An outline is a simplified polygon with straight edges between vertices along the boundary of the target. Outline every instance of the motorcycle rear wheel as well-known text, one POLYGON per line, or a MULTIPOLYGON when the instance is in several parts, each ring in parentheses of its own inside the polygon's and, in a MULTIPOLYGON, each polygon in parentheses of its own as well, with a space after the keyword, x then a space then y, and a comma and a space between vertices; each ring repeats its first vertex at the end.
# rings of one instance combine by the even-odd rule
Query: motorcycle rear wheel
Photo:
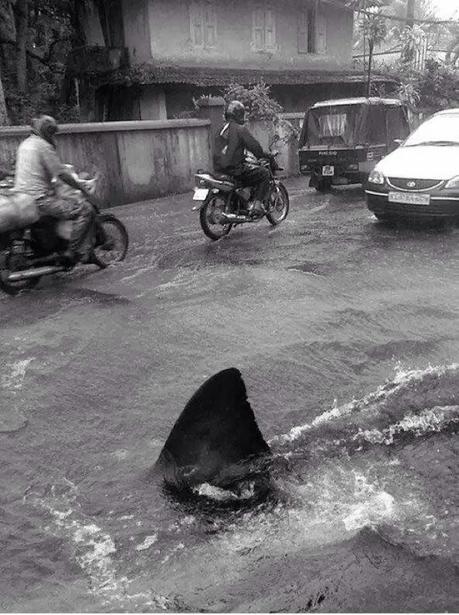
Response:
POLYGON ((96 265, 103 270, 112 264, 125 260, 129 245, 129 238, 126 228, 123 223, 114 216, 110 214, 100 214, 98 218, 96 233, 96 241, 89 261, 96 265))
POLYGON ((11 296, 15 296, 21 292, 21 291, 33 289, 39 282, 41 278, 39 277, 30 278, 25 280, 16 281, 12 282, 7 279, 10 273, 20 270, 17 266, 10 269, 10 258, 8 254, 5 259, 5 267, 0 266, 0 290, 11 296))
POLYGON ((232 223, 223 224, 219 220, 224 212, 226 204, 225 199, 220 195, 212 195, 204 204, 201 208, 200 213, 200 224, 205 235, 214 241, 216 241, 227 235, 230 231, 232 227, 232 223))
POLYGON ((275 199, 273 203, 270 203, 270 206, 266 216, 270 224, 273 226, 280 224, 287 216, 289 212, 289 197, 287 189, 283 184, 279 182, 276 187, 276 192, 273 191, 270 196, 270 199, 275 199))

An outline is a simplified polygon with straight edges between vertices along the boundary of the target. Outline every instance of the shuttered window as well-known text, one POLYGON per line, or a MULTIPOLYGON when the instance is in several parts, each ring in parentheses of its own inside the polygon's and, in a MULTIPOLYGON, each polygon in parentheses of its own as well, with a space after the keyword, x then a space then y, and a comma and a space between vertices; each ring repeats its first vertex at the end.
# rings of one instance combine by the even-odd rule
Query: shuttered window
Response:
POLYGON ((275 46, 275 21, 274 14, 273 10, 269 9, 265 11, 265 47, 268 49, 273 49, 275 46))
POLYGON ((194 46, 199 47, 214 47, 217 42, 217 21, 215 4, 213 0, 193 0, 190 4, 190 21, 191 39, 194 46))
POLYGON ((315 52, 319 54, 327 54, 327 21, 325 15, 319 10, 316 14, 316 31, 315 52))
POLYGON ((308 31, 309 17, 308 11, 306 8, 302 8, 298 17, 298 52, 302 54, 308 53, 309 49, 308 47, 309 37, 309 29, 308 31))
POLYGON ((299 12, 298 19, 298 53, 303 54, 312 53, 323 54, 327 54, 327 22, 325 14, 320 9, 320 3, 311 1, 307 4, 302 6, 299 12))
POLYGON ((205 45, 209 47, 215 46, 217 38, 216 25, 217 20, 216 17, 216 10, 214 2, 204 1, 204 9, 205 45))
POLYGON ((253 25, 252 44, 254 49, 258 51, 273 50, 276 48, 276 34, 275 13, 273 9, 268 6, 258 4, 253 11, 253 25))
POLYGON ((300 9, 298 17, 298 53, 303 54, 312 53, 316 53, 316 14, 315 5, 311 2, 305 6, 303 5, 300 9))

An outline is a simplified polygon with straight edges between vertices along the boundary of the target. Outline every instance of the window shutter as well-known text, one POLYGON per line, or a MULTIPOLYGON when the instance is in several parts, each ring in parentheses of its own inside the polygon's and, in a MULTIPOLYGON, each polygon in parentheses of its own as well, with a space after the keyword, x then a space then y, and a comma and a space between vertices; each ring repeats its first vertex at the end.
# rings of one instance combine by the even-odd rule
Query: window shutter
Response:
POLYGON ((205 42, 207 46, 215 46, 216 42, 217 34, 217 28, 216 11, 214 2, 210 0, 206 0, 204 7, 204 13, 205 35, 205 42))
POLYGON ((309 49, 308 44, 309 21, 308 16, 308 9, 303 7, 300 11, 298 23, 298 52, 303 54, 304 53, 308 53, 309 49))
POLYGON ((195 1, 190 2, 190 13, 191 35, 192 41, 195 46, 202 47, 204 43, 203 16, 202 6, 201 2, 195 1))
POLYGON ((275 21, 275 17, 273 9, 268 9, 264 12, 265 40, 265 47, 269 49, 273 49, 276 44, 275 21))
POLYGON ((262 50, 264 47, 264 11, 260 8, 256 8, 253 12, 253 44, 256 50, 262 50))
POLYGON ((316 14, 316 52, 319 54, 327 54, 327 21, 325 16, 320 10, 316 14))

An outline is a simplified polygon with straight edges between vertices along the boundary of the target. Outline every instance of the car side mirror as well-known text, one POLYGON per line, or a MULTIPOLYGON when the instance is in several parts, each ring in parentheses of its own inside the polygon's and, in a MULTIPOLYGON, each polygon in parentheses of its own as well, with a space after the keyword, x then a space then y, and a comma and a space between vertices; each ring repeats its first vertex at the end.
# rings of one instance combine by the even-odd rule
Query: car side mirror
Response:
POLYGON ((398 146, 399 146, 403 143, 403 139, 401 139, 397 138, 393 140, 393 143, 397 145, 398 146))

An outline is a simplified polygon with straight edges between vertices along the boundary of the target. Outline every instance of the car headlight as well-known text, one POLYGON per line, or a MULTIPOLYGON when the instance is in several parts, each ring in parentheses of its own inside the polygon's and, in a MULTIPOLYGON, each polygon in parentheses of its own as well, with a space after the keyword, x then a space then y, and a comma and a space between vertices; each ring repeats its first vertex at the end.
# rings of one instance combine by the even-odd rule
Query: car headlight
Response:
POLYGON ((370 183, 381 185, 385 184, 385 176, 379 171, 375 169, 369 174, 368 181, 370 183))
POLYGON ((456 176, 448 181, 445 185, 445 188, 459 188, 459 176, 456 176))

